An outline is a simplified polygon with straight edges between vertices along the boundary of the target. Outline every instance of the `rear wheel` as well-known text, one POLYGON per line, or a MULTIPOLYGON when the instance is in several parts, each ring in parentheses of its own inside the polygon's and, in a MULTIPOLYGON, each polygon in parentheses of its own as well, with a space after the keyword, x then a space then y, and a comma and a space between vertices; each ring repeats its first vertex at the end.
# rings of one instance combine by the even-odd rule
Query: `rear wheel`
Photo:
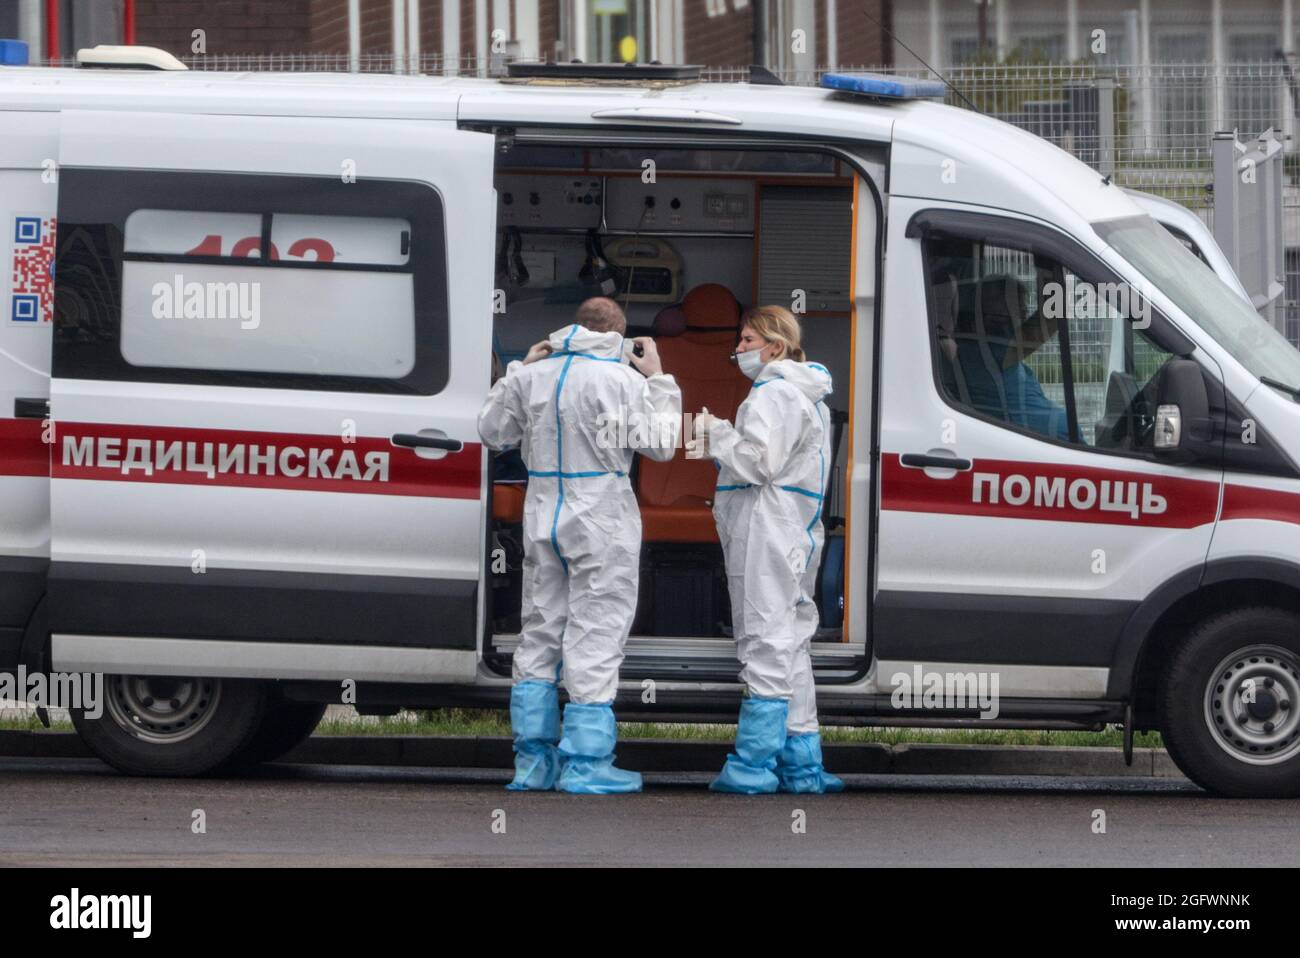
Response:
POLYGON ((260 726, 249 743, 240 754, 233 758, 230 765, 237 768, 249 767, 258 763, 274 761, 307 739, 315 730, 327 708, 326 703, 304 702, 283 698, 277 691, 271 698, 260 726))
POLYGON ((1274 608, 1247 608, 1227 611, 1205 621, 1193 631, 1167 664, 1162 694, 1162 729, 1169 754, 1190 779, 1208 790, 1234 797, 1300 797, 1300 615, 1274 608))
POLYGON ((82 709, 72 711, 72 720, 81 738, 98 757, 119 770, 132 775, 191 776, 204 774, 223 767, 249 746, 263 722, 268 707, 268 690, 261 681, 184 677, 106 675, 101 716, 90 719, 82 709))

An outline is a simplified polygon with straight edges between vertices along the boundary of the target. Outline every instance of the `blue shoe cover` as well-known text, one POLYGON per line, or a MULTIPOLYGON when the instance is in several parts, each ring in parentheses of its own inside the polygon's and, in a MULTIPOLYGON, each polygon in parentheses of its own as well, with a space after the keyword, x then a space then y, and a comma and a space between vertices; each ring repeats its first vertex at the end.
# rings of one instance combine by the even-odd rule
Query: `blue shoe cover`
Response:
POLYGON ((565 706, 563 736, 558 746, 564 764, 557 785, 558 790, 574 794, 615 794, 640 792, 643 787, 641 774, 614 767, 613 749, 618 735, 612 704, 579 704, 571 702, 565 706))
POLYGON ((749 697, 742 701, 734 753, 728 755, 721 774, 709 785, 712 791, 745 794, 771 794, 777 791, 780 782, 774 771, 777 756, 785 744, 788 701, 783 699, 769 699, 749 697))
POLYGON ((823 769, 821 741, 819 732, 798 734, 788 733, 785 745, 777 757, 776 774, 779 780, 779 792, 820 794, 841 792, 844 788, 844 782, 823 769))
POLYGON ((554 789, 559 775, 561 762, 556 746, 560 737, 560 717, 557 688, 554 684, 537 680, 525 680, 512 687, 510 707, 512 730, 514 734, 515 777, 506 789, 514 791, 554 789))

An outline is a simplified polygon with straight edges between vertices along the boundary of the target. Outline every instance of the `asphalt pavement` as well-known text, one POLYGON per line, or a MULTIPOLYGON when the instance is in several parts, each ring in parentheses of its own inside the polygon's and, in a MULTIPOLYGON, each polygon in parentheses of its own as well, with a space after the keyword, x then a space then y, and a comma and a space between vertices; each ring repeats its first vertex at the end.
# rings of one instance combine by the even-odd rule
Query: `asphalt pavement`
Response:
POLYGON ((1236 801, 1211 797, 1182 778, 861 774, 845 776, 849 789, 841 795, 738 797, 709 793, 707 772, 648 773, 642 795, 598 797, 506 792, 503 770, 296 764, 269 765, 240 778, 184 780, 126 778, 94 759, 66 758, 0 758, 5 800, 0 807, 0 865, 295 865, 299 866, 556 865, 1154 866, 1217 866, 1241 864, 1243 849, 1267 849, 1267 865, 1300 865, 1300 802, 1236 801))

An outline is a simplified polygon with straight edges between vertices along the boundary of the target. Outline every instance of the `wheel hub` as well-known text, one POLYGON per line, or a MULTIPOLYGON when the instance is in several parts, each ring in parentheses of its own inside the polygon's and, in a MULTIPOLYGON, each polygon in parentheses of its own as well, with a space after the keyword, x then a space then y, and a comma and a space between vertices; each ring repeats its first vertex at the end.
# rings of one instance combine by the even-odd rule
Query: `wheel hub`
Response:
POLYGON ((1258 692, 1256 700, 1246 705, 1246 710, 1251 719, 1262 722, 1271 719, 1278 710, 1278 702, 1275 696, 1268 690, 1258 692))
POLYGON ((1286 760, 1300 748, 1300 710, 1293 706, 1300 696, 1300 663, 1292 652, 1275 646, 1258 645, 1242 649, 1223 659, 1207 684, 1205 699, 1206 720, 1216 742, 1234 758, 1252 764, 1275 764, 1286 760))
POLYGON ((220 698, 221 688, 220 680, 211 679, 116 675, 108 677, 106 684, 106 711, 117 724, 138 738, 162 744, 179 742, 194 735, 211 720, 220 698))

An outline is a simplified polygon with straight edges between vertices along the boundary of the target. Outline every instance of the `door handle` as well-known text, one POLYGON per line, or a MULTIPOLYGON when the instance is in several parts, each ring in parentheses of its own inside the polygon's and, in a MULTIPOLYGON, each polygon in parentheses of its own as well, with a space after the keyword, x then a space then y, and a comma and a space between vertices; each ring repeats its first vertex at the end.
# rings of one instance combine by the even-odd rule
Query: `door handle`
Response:
POLYGON ((444 450, 452 452, 460 452, 463 448, 463 442, 454 439, 414 434, 396 434, 391 437, 392 444, 399 446, 416 449, 423 448, 444 450))
POLYGON ((14 414, 16 418, 23 418, 44 419, 49 417, 49 398, 28 398, 20 397, 14 399, 14 414))
POLYGON ((958 471, 969 471, 974 467, 969 459, 954 458, 924 454, 904 454, 899 458, 902 465, 908 467, 924 469, 950 469, 958 471))

